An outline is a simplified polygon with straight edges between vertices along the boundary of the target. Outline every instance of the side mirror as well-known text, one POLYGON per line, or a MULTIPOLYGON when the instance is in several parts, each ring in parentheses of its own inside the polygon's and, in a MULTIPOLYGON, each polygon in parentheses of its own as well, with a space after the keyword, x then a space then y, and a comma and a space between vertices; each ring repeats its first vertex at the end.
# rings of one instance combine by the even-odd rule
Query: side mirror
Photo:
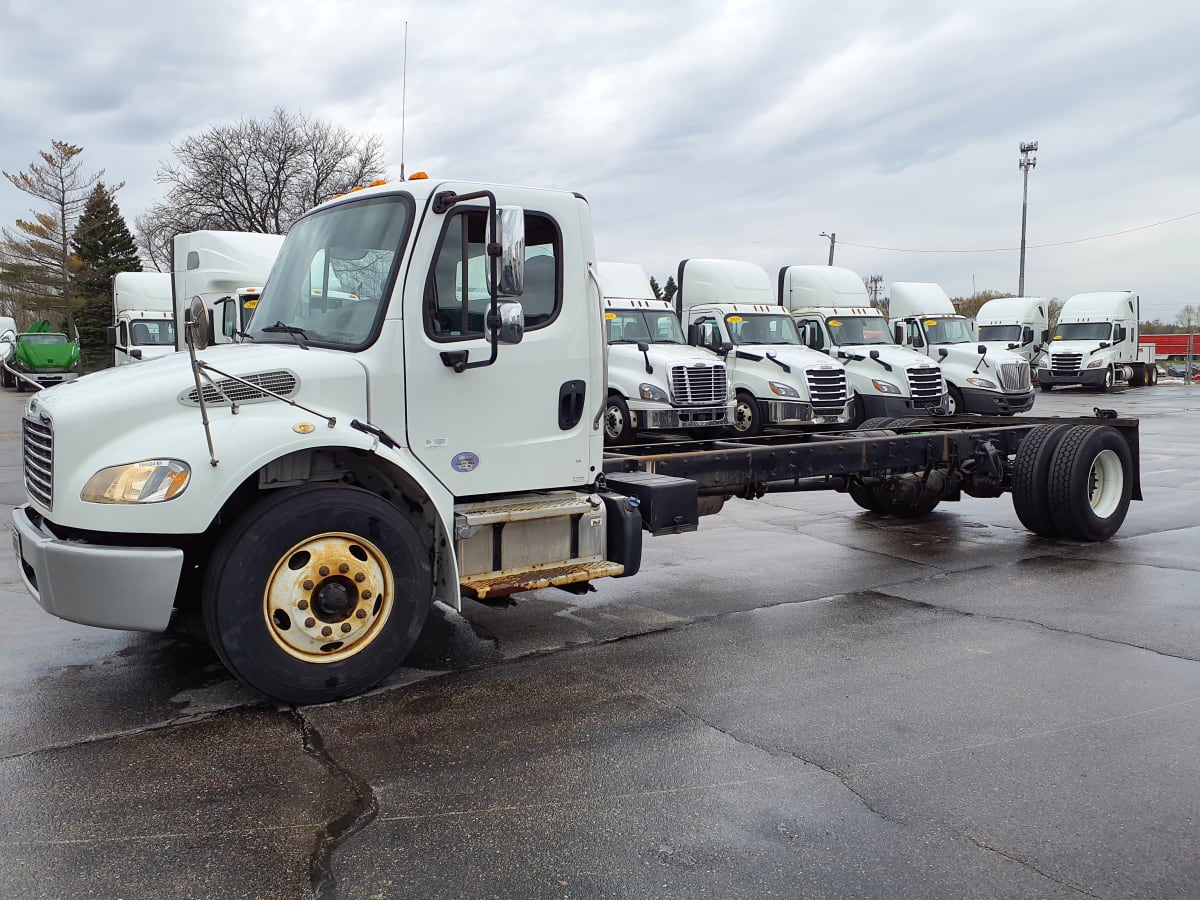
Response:
POLYGON ((1030 326, 1023 327, 1021 344, 1028 344, 1034 342, 1034 331, 1030 326))
POLYGON ((948 352, 947 348, 943 347, 938 349, 939 359, 944 360, 948 356, 948 352))
POLYGON ((112 348, 118 348, 118 326, 107 326, 106 331, 108 347, 112 348))
POLYGON ((905 344, 905 331, 903 323, 894 323, 893 328, 895 343, 902 345, 905 344))
POLYGON ((720 352, 721 343, 719 331, 716 324, 712 322, 703 322, 696 326, 698 330, 698 345, 715 352, 720 352))
POLYGON ((523 291, 525 255, 525 224, 523 207, 514 206, 502 206, 497 209, 496 223, 499 233, 495 238, 499 251, 499 282, 496 291, 499 296, 520 296, 523 291))
POLYGON ((644 341, 638 341, 636 345, 637 350, 644 353, 649 351, 649 344, 644 341))
POLYGON ((871 359, 876 360, 880 359, 880 354, 878 350, 869 350, 869 355, 871 359))
POLYGON ((978 344, 977 347, 977 352, 981 355, 986 355, 987 351, 987 348, 985 344, 978 344))
POLYGON ((134 359, 138 360, 142 359, 143 355, 143 350, 135 348, 129 351, 129 356, 134 359))
POLYGON ((1049 329, 1045 329, 1042 333, 1041 342, 1043 344, 1049 343, 1050 335, 1049 329))
POLYGON ((215 301, 214 305, 221 308, 222 324, 221 331, 224 336, 232 338, 236 327, 236 317, 237 311, 235 298, 229 296, 225 296, 215 301))
POLYGON ((734 350, 734 345, 729 342, 723 342, 717 348, 718 355, 725 356, 734 350))
POLYGON ((500 343, 509 344, 518 344, 523 340, 524 326, 523 306, 517 301, 509 300, 497 302, 497 314, 498 322, 496 323, 497 339, 500 343))

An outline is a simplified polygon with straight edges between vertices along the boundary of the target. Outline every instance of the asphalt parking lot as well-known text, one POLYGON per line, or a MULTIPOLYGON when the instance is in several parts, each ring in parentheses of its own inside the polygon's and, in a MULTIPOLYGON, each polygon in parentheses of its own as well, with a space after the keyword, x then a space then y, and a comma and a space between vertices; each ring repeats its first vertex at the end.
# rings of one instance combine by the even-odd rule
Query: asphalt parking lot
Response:
MULTIPOLYGON (((584 598, 550 590, 524 595, 512 609, 437 610, 411 662, 369 696, 321 707, 281 709, 232 682, 207 646, 177 638, 103 631, 65 623, 42 612, 21 586, 10 551, 0 554, 5 625, 0 643, 0 897, 1102 897, 1196 897, 1200 884, 1200 386, 1164 385, 1106 395, 1067 391, 1037 395, 1036 415, 1073 415, 1102 405, 1141 419, 1143 493, 1116 539, 1098 546, 1038 538, 1023 531, 1007 498, 947 504, 918 524, 862 512, 843 495, 793 494, 731 503, 696 534, 650 539, 641 576, 601 583, 584 598)), ((0 391, 0 504, 22 502, 18 434, 23 396, 0 391)))

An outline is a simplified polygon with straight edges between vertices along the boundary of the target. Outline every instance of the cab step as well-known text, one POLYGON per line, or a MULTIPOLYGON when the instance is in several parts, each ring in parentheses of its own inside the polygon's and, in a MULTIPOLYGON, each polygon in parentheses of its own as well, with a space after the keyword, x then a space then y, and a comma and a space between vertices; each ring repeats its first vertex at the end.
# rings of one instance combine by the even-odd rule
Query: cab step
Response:
POLYGON ((531 566, 525 568, 465 577, 459 582, 465 595, 478 600, 494 599, 519 592, 588 582, 594 579, 622 575, 625 567, 619 563, 601 560, 596 562, 551 566, 531 566))

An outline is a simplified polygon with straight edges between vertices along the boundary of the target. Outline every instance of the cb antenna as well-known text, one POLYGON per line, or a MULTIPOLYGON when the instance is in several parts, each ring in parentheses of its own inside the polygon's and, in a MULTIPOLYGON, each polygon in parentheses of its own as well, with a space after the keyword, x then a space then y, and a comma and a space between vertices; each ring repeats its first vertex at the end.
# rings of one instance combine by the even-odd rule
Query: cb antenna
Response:
POLYGON ((405 164, 405 129, 406 119, 405 115, 406 97, 406 77, 408 22, 405 20, 403 47, 402 70, 402 101, 401 124, 401 181, 406 181, 405 164))

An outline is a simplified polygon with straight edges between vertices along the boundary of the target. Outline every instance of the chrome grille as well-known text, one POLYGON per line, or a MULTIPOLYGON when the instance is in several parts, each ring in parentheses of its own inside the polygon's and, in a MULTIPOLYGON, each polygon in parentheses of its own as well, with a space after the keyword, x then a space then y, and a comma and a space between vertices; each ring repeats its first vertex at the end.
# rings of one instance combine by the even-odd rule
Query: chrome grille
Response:
MULTIPOLYGON (((233 379, 226 378, 215 381, 216 388, 211 384, 203 383, 204 399, 205 403, 215 405, 226 404, 230 401, 242 403, 271 399, 270 395, 233 379)), ((243 376, 243 380, 285 397, 293 395, 298 389, 298 380, 292 372, 280 370, 243 376)), ((199 405, 197 388, 193 388, 180 397, 181 402, 194 405, 199 405)))
POLYGON ((940 368, 933 366, 916 366, 906 369, 906 374, 914 407, 929 407, 938 405, 945 390, 940 368))
POLYGON ((23 464, 25 484, 29 497, 47 509, 52 508, 53 494, 53 430, 49 421, 35 421, 23 418, 23 464))
POLYGON ((840 413, 849 399, 845 369, 840 368, 812 368, 805 371, 812 406, 815 411, 823 414, 840 413))
POLYGON ((672 401, 680 405, 700 405, 726 402, 728 392, 726 369, 723 364, 672 366, 670 374, 670 385, 672 401))
POLYGON ((1031 388, 1030 366, 1025 360, 1018 362, 1001 363, 998 368, 999 381, 1002 389, 1009 392, 1024 392, 1031 388))
POLYGON ((1062 375, 1073 376, 1078 374, 1082 365, 1083 357, 1082 353, 1051 353, 1051 369, 1054 375, 1062 375))

